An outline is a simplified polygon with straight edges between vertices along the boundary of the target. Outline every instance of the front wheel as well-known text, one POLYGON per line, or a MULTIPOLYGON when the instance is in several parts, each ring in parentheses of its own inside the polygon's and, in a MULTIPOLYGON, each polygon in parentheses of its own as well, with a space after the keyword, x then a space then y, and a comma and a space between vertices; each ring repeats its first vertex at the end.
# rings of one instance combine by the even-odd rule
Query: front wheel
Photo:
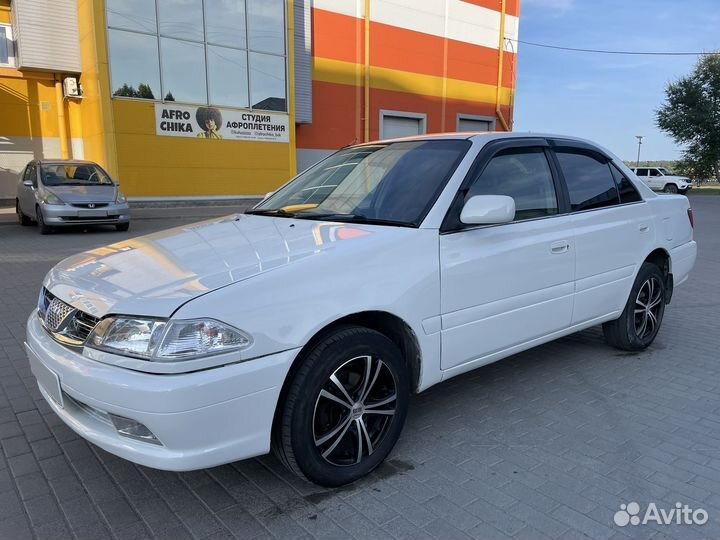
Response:
POLYGON ((677 185, 670 183, 665 186, 665 187, 663 191, 666 193, 672 194, 676 194, 678 193, 678 189, 677 185))
POLYGON ((41 235, 46 235, 52 233, 52 228, 45 223, 42 211, 39 206, 36 209, 36 218, 38 226, 38 229, 41 235))
POLYGON ((603 324, 603 331, 607 342, 617 348, 629 351, 641 351, 648 347, 656 337, 663 319, 666 302, 666 295, 665 276, 657 265, 647 262, 642 265, 632 289, 628 301, 620 318, 616 320, 603 324))
POLYGON ((115 225, 117 231, 121 232, 125 232, 129 230, 130 223, 128 222, 124 222, 126 223, 120 223, 115 225))
POLYGON ((273 449, 282 462, 293 472, 319 485, 333 487, 350 483, 368 474, 383 462, 399 438, 406 417, 410 388, 410 378, 406 364, 397 345, 379 332, 362 327, 348 326, 339 329, 322 340, 307 354, 289 386, 273 436, 273 449))

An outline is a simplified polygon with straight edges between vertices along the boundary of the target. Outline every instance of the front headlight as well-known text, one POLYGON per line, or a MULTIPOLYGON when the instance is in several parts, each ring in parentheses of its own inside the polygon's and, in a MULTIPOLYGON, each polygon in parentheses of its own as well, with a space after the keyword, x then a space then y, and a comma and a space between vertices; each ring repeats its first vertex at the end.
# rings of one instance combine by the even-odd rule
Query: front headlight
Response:
POLYGON ((61 205, 65 203, 61 199, 51 192, 47 191, 43 193, 42 202, 50 205, 61 205))
POLYGON ((118 190, 116 198, 116 203, 120 203, 119 204, 127 202, 127 198, 126 197, 122 192, 118 190))
POLYGON ((113 353, 139 357, 147 360, 159 362, 190 359, 244 349, 251 345, 251 338, 242 331, 223 323, 211 319, 170 321, 161 319, 148 319, 128 317, 108 317, 99 323, 88 338, 87 346, 113 353))

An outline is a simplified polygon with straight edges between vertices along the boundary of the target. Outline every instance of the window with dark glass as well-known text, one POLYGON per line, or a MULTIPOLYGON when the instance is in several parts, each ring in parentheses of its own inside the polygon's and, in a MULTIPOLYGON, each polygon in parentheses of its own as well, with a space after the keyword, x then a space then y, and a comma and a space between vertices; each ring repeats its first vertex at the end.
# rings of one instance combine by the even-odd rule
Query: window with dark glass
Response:
POLYGON ((661 176, 661 174, 659 170, 657 169, 649 169, 649 175, 654 177, 659 176, 661 176))
POLYGON ((14 62, 14 51, 11 26, 2 24, 0 24, 0 66, 13 66, 14 62))
POLYGON ((516 211, 515 220, 530 219, 554 215, 559 213, 557 198, 551 171, 543 148, 529 149, 508 150, 498 154, 491 160, 480 175, 471 186, 465 200, 476 195, 504 195, 512 197, 515 201, 516 211))
POLYGON ((391 224, 418 226, 438 196, 470 146, 467 140, 431 140, 427 141, 409 141, 353 147, 338 152, 310 168, 253 209, 251 213, 305 219, 363 222, 387 222, 391 224))
POLYGON ((621 203, 623 204, 627 203, 638 202, 642 200, 641 196, 635 187, 629 179, 613 165, 609 165, 619 193, 621 203))
POLYGON ((615 205, 619 203, 618 191, 612 174, 608 166, 607 161, 593 155, 566 151, 557 151, 556 155, 560 163, 570 196, 571 208, 574 211, 588 210, 615 205))
POLYGON ((191 104, 279 111, 287 111, 286 43, 285 2, 280 0, 107 0, 107 13, 112 91, 114 96, 177 102, 191 104))
POLYGON ((648 174, 648 169, 644 168, 638 168, 635 170, 635 174, 638 176, 647 176, 648 174))

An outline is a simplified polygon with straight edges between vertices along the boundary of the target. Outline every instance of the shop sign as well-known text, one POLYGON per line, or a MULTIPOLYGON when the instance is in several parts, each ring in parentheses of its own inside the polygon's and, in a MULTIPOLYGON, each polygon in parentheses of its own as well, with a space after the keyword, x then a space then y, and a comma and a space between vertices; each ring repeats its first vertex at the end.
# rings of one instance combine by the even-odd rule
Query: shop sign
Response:
POLYGON ((185 106, 166 103, 162 104, 158 103, 155 105, 156 127, 156 134, 165 136, 250 141, 280 142, 285 143, 289 142, 289 124, 288 115, 275 113, 222 109, 211 107, 185 106))

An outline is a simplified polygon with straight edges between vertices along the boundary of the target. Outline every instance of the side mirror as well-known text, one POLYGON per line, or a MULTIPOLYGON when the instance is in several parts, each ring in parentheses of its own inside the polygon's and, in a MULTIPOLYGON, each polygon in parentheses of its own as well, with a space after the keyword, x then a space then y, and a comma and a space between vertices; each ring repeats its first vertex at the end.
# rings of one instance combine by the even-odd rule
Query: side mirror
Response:
POLYGON ((515 202, 512 197, 500 195, 480 195, 471 197, 465 204, 460 215, 460 221, 465 224, 494 224, 507 223, 513 221, 515 217, 515 202))
POLYGON ((30 180, 24 180, 23 183, 24 186, 29 187, 33 187, 33 182, 30 180))
POLYGON ((267 192, 264 198, 264 199, 268 199, 270 197, 274 194, 274 191, 270 191, 272 192, 267 192))

